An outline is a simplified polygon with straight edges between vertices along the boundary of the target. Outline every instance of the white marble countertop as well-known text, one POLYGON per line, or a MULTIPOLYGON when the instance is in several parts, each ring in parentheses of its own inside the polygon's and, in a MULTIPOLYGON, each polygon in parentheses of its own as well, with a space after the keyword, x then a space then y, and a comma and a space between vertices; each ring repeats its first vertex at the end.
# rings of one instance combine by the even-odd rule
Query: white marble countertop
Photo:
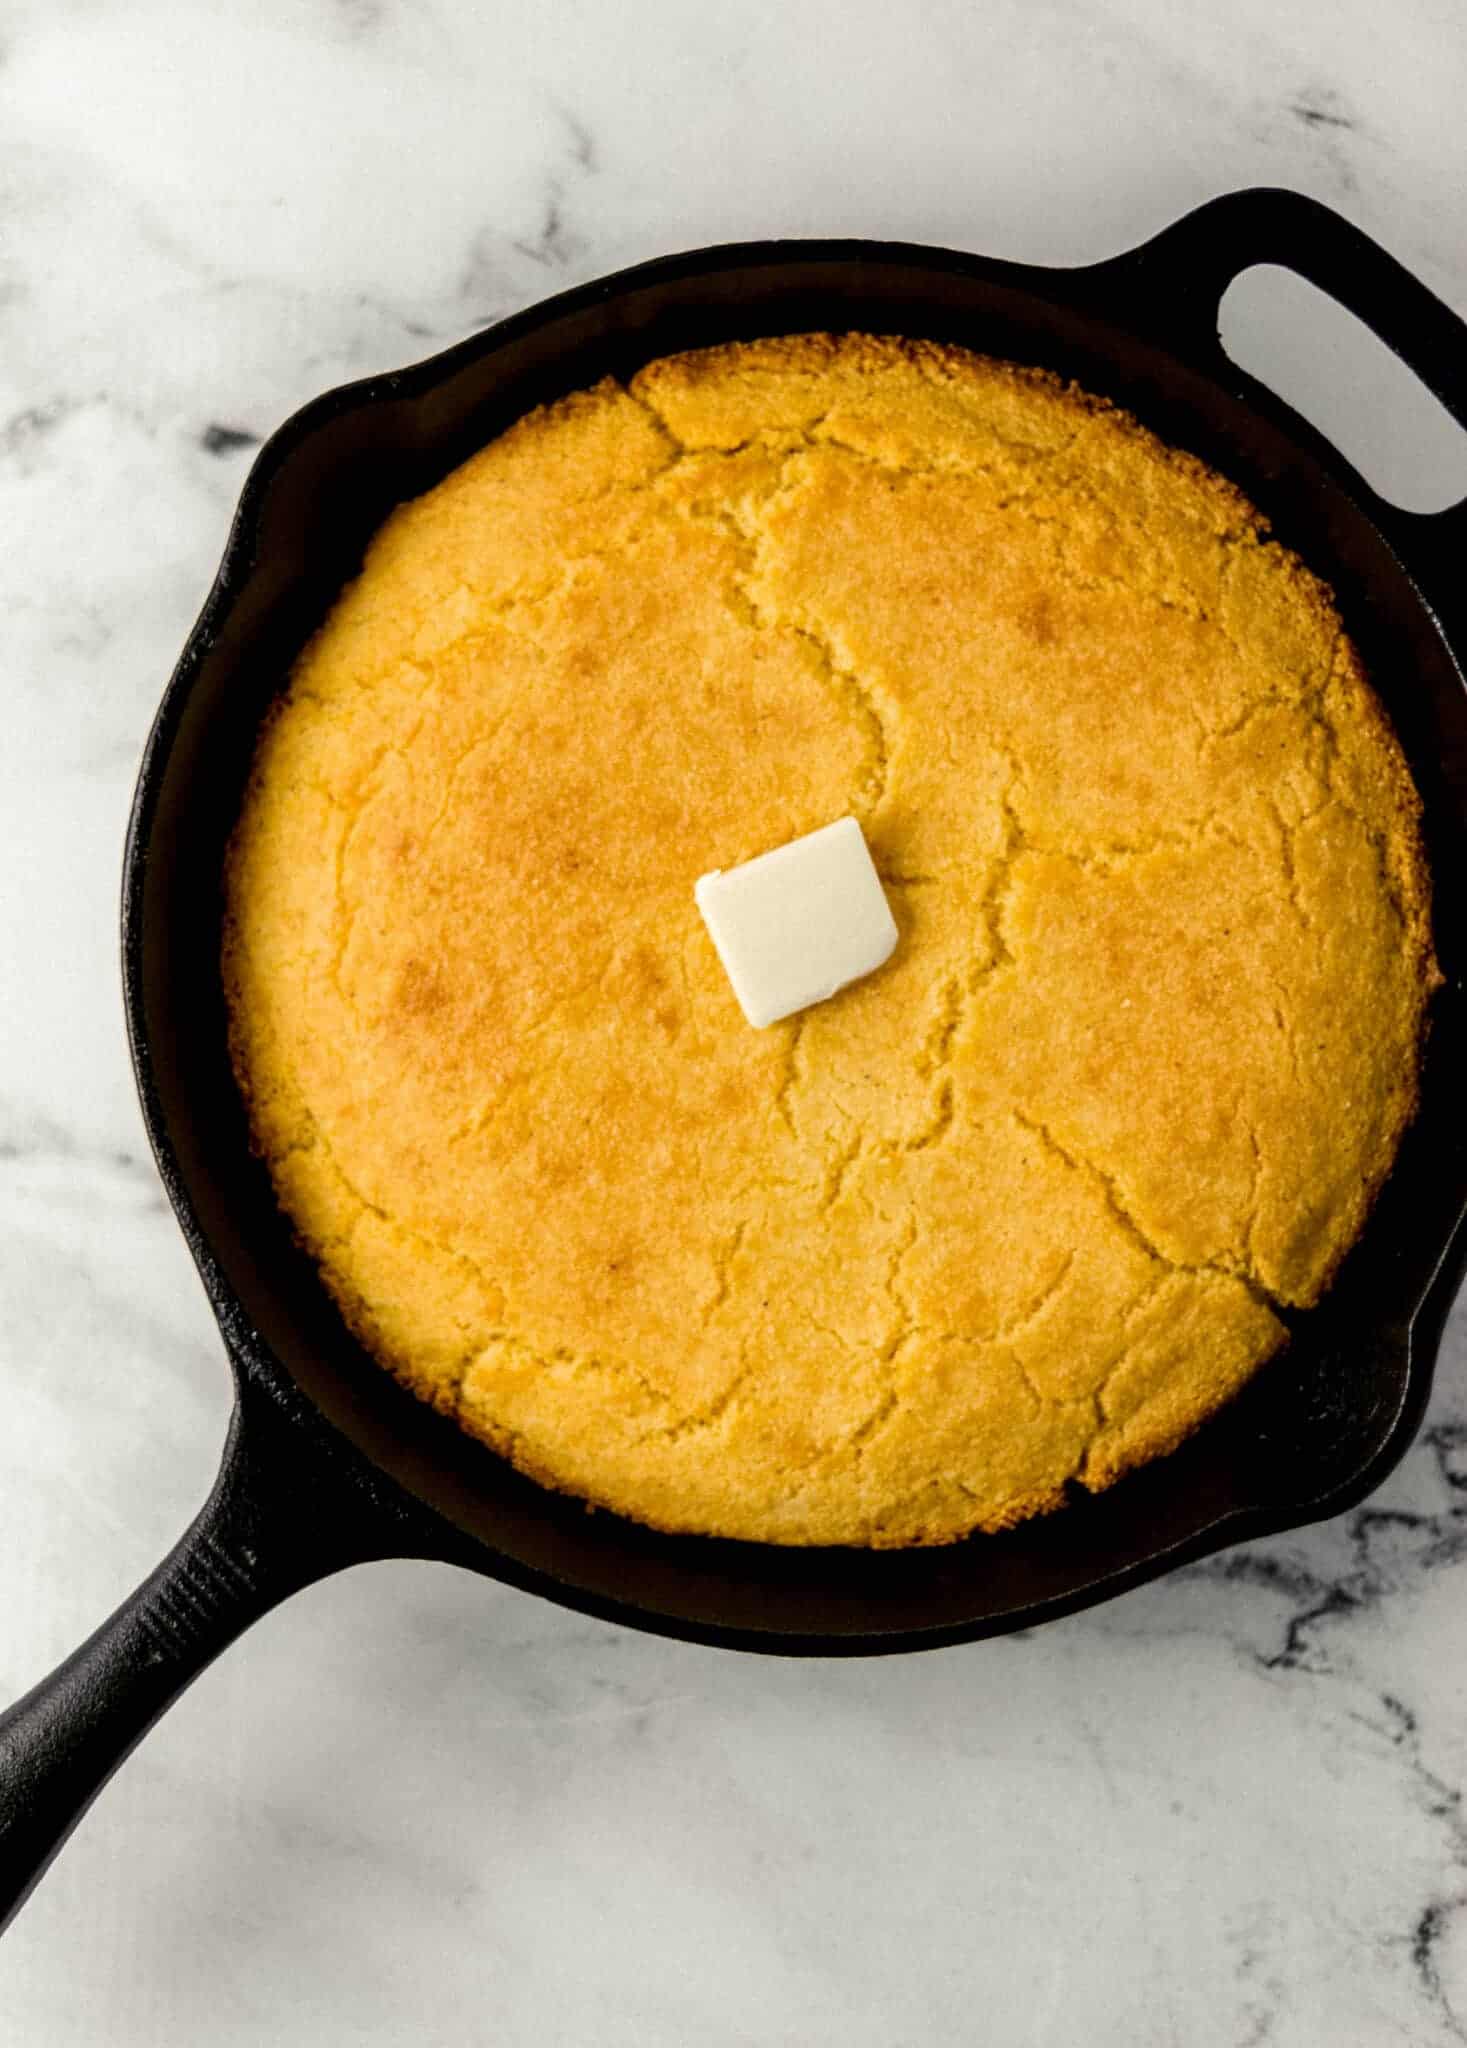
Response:
MULTIPOLYGON (((1348 211, 1458 307, 1467 310, 1467 17, 1449 0, 1307 0, 1177 8, 1159 0, 808 0, 803 7, 445 0, 13 0, 0 11, 0 680, 0 1696, 19 1692, 91 1628, 168 1546, 207 1490, 229 1403, 221 1347, 144 1150, 121 1033, 115 918, 122 829, 141 737, 211 575, 253 440, 321 387, 412 356, 557 287, 658 251, 768 232, 885 234, 1058 263, 1114 252, 1215 191, 1261 181, 1301 187, 1348 211)), ((119 1774, 0 1948, 0 2035, 8 2048, 190 2048, 212 2044, 1001 2043, 1127 2048, 1467 2041, 1467 1322, 1457 1318, 1424 1437, 1376 1501, 1330 1526, 1238 1552, 1025 1639, 877 1663, 790 1664, 664 1643, 587 1621, 446 1567, 360 1568, 279 1610, 205 1675, 119 1774)))

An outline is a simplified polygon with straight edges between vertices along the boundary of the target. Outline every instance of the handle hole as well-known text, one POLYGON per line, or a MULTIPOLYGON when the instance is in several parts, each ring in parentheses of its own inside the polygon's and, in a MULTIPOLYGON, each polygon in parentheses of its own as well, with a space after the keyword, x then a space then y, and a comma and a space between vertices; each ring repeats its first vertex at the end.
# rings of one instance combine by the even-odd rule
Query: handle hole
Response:
POLYGON ((1360 319, 1292 269, 1261 263, 1239 273, 1226 290, 1219 309, 1219 333, 1224 350, 1233 361, 1271 389, 1332 441, 1385 500, 1410 513, 1436 513, 1467 497, 1467 433, 1403 361, 1360 319))

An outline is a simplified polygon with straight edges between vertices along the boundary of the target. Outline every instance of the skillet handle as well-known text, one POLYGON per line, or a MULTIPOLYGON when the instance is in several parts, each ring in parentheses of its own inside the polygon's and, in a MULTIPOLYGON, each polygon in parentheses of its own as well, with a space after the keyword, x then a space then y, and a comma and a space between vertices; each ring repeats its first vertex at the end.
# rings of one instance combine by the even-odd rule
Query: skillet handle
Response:
MULTIPOLYGON (((1139 312, 1146 327, 1227 384, 1277 409, 1280 400, 1228 358, 1218 339, 1218 310, 1227 287, 1240 273, 1257 264, 1275 264, 1295 271, 1358 317, 1399 357, 1462 426, 1467 427, 1467 323, 1374 240, 1340 214, 1302 194, 1279 188, 1256 188, 1218 197, 1184 216, 1142 246, 1089 269, 1097 289, 1121 317, 1139 312)), ((1355 488, 1434 608, 1457 608, 1467 539, 1467 500, 1436 514, 1413 514, 1391 504, 1357 480, 1355 488)))
POLYGON ((0 1930, 10 1921, 101 1788, 164 1709, 241 1632, 291 1593, 354 1562, 393 1551, 390 1524, 364 1504, 349 1475, 333 1473, 330 1455, 312 1447, 266 1396, 242 1380, 216 1483, 203 1509, 167 1558, 74 1654, 0 1717, 0 1930))

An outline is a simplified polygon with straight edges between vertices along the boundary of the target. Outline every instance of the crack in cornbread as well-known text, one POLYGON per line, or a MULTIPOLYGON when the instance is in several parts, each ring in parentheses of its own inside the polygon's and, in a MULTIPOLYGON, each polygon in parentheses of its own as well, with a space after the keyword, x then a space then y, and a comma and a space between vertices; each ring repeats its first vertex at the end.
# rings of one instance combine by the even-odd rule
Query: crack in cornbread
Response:
POLYGON ((532 414, 384 526, 266 723, 228 864, 224 968, 236 1069, 281 1202, 354 1330, 385 1367, 537 1479, 658 1526, 786 1543, 925 1544, 1009 1525, 1174 1447, 1280 1346, 1288 1310, 1313 1304, 1361 1226, 1415 1105, 1418 1046, 1434 970, 1415 790, 1330 597, 1233 488, 1111 407, 1042 374, 925 343, 811 335, 673 357, 532 414), (692 882, 851 812, 861 819, 902 935, 880 972, 767 1033, 746 1027, 695 909, 692 882))

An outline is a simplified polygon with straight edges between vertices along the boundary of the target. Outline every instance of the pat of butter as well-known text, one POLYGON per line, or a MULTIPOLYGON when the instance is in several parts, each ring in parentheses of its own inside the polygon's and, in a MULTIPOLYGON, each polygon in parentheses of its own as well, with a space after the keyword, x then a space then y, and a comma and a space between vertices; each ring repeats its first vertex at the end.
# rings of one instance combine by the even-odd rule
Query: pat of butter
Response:
POLYGON ((748 1023, 761 1029, 826 998, 878 968, 892 953, 899 935, 858 821, 848 816, 726 871, 716 870, 695 882, 695 900, 748 1023))

